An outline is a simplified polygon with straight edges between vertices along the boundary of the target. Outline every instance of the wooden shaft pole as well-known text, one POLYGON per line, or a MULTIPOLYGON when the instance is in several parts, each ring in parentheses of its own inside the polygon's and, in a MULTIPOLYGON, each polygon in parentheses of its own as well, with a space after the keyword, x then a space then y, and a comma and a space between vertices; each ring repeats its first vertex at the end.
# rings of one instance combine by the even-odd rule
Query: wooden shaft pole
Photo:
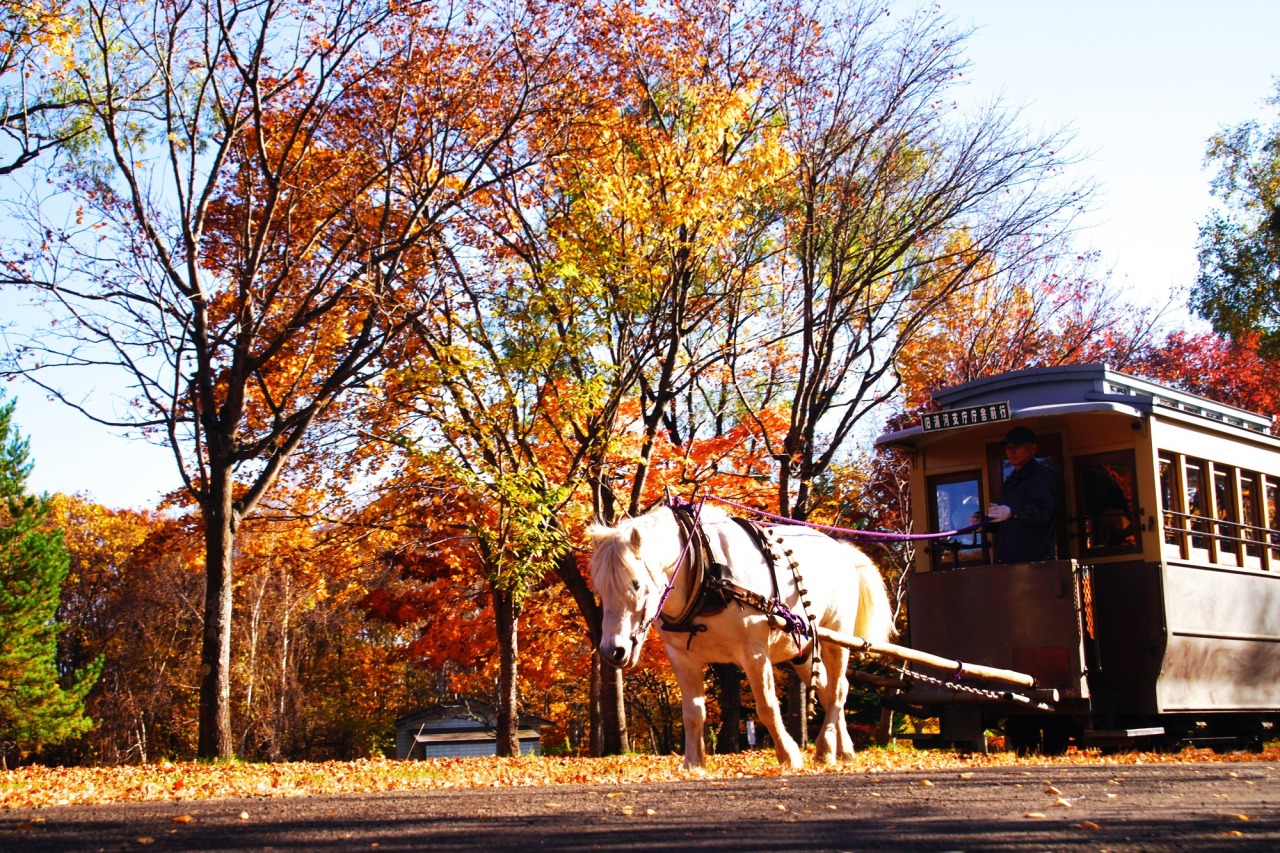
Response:
MULTIPOLYGON (((818 627, 816 631, 819 638, 858 652, 896 658, 936 668, 946 672, 1026 687, 1036 687, 1035 677, 1024 673, 957 661, 890 643, 873 643, 863 638, 818 627)), ((785 627, 778 623, 775 627, 785 627)))

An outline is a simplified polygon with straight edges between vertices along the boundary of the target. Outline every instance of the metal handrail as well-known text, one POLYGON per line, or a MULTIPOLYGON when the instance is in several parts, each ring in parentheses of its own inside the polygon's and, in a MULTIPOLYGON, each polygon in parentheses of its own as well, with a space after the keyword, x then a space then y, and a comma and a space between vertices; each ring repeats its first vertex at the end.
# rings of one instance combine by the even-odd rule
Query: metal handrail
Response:
POLYGON ((1200 530, 1187 526, 1165 526, 1165 532, 1175 532, 1182 535, 1208 537, 1220 541, 1235 542, 1247 545, 1257 545, 1265 547, 1280 547, 1280 530, 1234 521, 1214 518, 1169 510, 1163 510, 1163 516, 1203 523, 1211 530, 1200 530), (1246 538, 1223 533, 1211 528, 1227 526, 1240 530, 1261 534, 1258 538, 1246 538))

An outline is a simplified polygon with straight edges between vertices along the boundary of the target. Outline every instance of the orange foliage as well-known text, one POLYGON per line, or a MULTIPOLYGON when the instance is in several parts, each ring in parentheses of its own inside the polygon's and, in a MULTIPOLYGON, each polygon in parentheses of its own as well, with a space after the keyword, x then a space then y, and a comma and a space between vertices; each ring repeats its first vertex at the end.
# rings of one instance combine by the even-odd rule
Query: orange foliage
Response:
POLYGON ((1153 318, 1150 310, 1128 305, 1114 295, 1105 281, 1091 276, 1092 256, 1077 256, 1066 261, 1069 269, 1057 270, 1058 258, 1046 258, 1049 267, 1020 273, 1016 278, 1001 274, 985 280, 979 285, 959 289, 914 333, 898 358, 907 413, 930 406, 932 391, 998 373, 1030 367, 1100 361, 1120 370, 1131 363, 1147 338, 1153 318))
MULTIPOLYGON (((40 808, 63 804, 82 805, 131 802, 188 802, 222 798, 308 796, 387 791, 414 791, 574 784, 611 786, 671 782, 689 779, 677 756, 630 755, 610 758, 523 757, 514 759, 468 758, 392 761, 380 759, 345 762, 274 764, 208 764, 163 762, 134 767, 100 768, 26 767, 0 774, 0 809, 40 808)), ((986 767, 1060 768, 1101 764, 1118 768, 1135 764, 1239 764, 1280 761, 1280 747, 1273 743, 1260 754, 1235 753, 1221 756, 1206 749, 1187 749, 1175 754, 1135 752, 1106 757, 1073 751, 1056 758, 1018 758, 1012 751, 962 755, 949 751, 919 751, 909 748, 861 750, 850 764, 831 767, 809 765, 802 774, 878 774, 894 772, 967 773, 986 767)), ((759 749, 732 755, 713 756, 701 779, 777 778, 782 773, 771 750, 759 749)), ((252 819, 252 806, 244 817, 252 819)))

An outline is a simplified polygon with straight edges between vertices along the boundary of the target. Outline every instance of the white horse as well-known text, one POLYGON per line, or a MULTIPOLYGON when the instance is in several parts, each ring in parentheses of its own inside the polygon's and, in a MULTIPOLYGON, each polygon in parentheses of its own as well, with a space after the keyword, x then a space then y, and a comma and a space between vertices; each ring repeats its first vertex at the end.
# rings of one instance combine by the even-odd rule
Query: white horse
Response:
MULTIPOLYGON (((774 600, 774 576, 778 585, 776 598, 787 610, 832 631, 855 634, 873 642, 883 642, 893 635, 892 610, 879 570, 860 550, 810 528, 790 525, 765 528, 778 558, 772 577, 767 559, 749 532, 719 508, 704 505, 699 520, 714 553, 723 557, 737 584, 765 599, 774 600), (802 582, 798 589, 789 560, 794 561, 802 582)), ((612 527, 593 526, 592 580, 603 606, 603 629, 599 648, 603 660, 622 669, 636 665, 646 632, 654 620, 681 621, 691 603, 687 577, 693 568, 684 530, 672 509, 662 506, 612 527)), ((721 612, 684 618, 685 623, 706 626, 692 633, 662 631, 664 646, 681 691, 685 737, 685 768, 701 768, 705 759, 703 733, 706 717, 704 669, 708 663, 735 663, 746 673, 760 718, 772 735, 781 766, 800 769, 804 756, 784 727, 775 690, 772 664, 804 657, 796 666, 800 678, 809 683, 813 657, 808 639, 771 627, 768 616, 753 605, 732 599, 721 612)), ((851 758, 854 748, 843 716, 848 689, 845 673, 850 651, 833 643, 821 641, 816 688, 825 714, 815 756, 825 765, 851 758)))

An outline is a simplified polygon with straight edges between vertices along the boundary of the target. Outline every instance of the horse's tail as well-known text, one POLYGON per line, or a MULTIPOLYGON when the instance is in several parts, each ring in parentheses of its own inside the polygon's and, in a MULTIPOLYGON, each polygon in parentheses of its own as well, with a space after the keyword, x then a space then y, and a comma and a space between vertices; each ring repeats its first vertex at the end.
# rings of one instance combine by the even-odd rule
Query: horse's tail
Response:
POLYGON ((895 635, 893 610, 882 574, 876 565, 864 555, 860 553, 856 564, 859 587, 859 604, 855 621, 855 634, 872 642, 885 642, 891 640, 895 635))

